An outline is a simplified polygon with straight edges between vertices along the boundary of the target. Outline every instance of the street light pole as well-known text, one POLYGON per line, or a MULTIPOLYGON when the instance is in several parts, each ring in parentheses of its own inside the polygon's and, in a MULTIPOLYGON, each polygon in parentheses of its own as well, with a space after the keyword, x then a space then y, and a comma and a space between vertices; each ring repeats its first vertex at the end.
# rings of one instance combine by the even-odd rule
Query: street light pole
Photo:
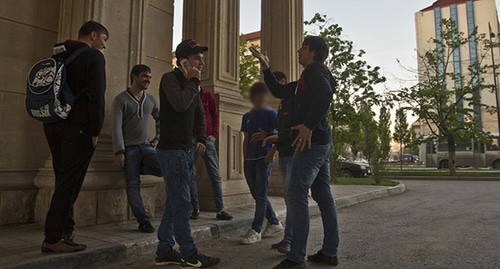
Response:
POLYGON ((494 47, 493 38, 495 38, 496 37, 492 30, 491 25, 492 24, 488 23, 489 29, 490 45, 492 61, 493 76, 494 86, 494 91, 496 99, 497 120, 498 128, 499 135, 497 139, 497 145, 500 146, 500 103, 498 89, 497 81, 496 68, 494 54, 494 47))

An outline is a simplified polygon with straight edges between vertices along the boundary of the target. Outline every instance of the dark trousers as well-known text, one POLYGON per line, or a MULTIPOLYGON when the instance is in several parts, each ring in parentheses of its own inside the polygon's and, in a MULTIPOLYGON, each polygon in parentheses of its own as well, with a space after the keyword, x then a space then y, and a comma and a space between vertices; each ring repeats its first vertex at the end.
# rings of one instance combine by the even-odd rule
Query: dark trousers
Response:
POLYGON ((73 219, 73 205, 77 198, 84 180, 94 149, 89 125, 87 124, 64 121, 44 125, 44 131, 52 154, 53 166, 55 177, 55 187, 45 224, 45 239, 47 243, 56 243, 64 236, 73 232, 75 223, 73 219))

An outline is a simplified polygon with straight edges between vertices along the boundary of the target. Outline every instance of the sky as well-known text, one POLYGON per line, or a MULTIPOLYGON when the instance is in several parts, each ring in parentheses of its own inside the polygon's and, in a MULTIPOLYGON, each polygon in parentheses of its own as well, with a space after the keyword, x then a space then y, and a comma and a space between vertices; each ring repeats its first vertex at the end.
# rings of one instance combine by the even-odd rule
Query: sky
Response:
MULTIPOLYGON (((356 49, 362 49, 366 51, 365 59, 371 66, 380 66, 388 81, 382 88, 392 89, 407 86, 415 81, 415 75, 403 70, 401 65, 412 68, 416 68, 416 42, 414 13, 432 4, 436 0, 352 0, 348 1, 332 0, 304 0, 304 21, 312 18, 315 13, 325 14, 334 22, 343 27, 344 31, 344 38, 353 41, 356 49), (398 58, 402 64, 397 63, 398 58)), ((240 0, 240 33, 247 33, 260 30, 260 0, 240 0)), ((181 39, 182 31, 182 0, 175 0, 174 39, 174 48, 181 39)), ((500 0, 496 0, 497 6, 500 4, 500 0)))

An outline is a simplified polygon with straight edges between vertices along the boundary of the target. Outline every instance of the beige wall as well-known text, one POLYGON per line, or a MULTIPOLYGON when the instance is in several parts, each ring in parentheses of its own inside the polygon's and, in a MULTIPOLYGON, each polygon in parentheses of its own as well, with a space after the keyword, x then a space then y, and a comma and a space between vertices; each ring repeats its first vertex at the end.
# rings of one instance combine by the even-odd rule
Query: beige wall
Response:
POLYGON ((3 0, 0 12, 0 27, 1 31, 0 46, 0 105, 0 223, 26 222, 33 219, 33 204, 36 193, 33 183, 34 171, 43 165, 49 154, 44 137, 41 124, 28 117, 24 107, 24 102, 26 87, 26 74, 33 63, 51 54, 53 45, 57 39, 59 16, 59 1, 3 0), (11 207, 16 203, 19 207, 11 207))
MULTIPOLYGON (((0 224, 28 222, 43 219, 50 199, 54 179, 51 173, 50 156, 43 132, 42 125, 28 117, 24 109, 24 102, 26 87, 26 73, 34 62, 51 55, 53 43, 71 38, 75 39, 79 28, 83 22, 91 19, 103 23, 110 32, 110 38, 105 51, 107 76, 106 109, 105 127, 102 132, 102 138, 77 204, 80 209, 76 217, 83 224, 124 220, 128 218, 127 206, 124 197, 124 184, 121 172, 112 166, 113 157, 110 140, 110 105, 113 98, 128 86, 128 76, 130 67, 141 62, 152 67, 154 76, 151 86, 151 91, 157 98, 159 82, 162 74, 170 70, 173 17, 173 0, 124 0, 116 1, 94 0, 46 0, 42 1, 22 0, 3 0, 0 12, 0 26, 2 37, 0 41, 0 116, 0 224), (115 208, 105 206, 117 201, 121 204, 115 208), (99 189, 113 189, 108 192, 99 189)), ((154 212, 154 199, 156 192, 150 190, 157 185, 156 180, 145 180, 150 188, 144 191, 150 195, 146 199, 147 207, 154 212)))

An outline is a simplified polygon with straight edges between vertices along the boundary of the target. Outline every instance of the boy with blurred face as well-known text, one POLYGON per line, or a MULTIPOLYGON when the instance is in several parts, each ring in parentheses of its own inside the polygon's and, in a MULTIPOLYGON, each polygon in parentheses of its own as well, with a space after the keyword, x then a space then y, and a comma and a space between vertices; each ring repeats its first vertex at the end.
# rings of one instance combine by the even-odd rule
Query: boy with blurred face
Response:
POLYGON ((63 43, 54 45, 54 55, 66 59, 76 51, 87 48, 66 67, 66 81, 77 98, 66 120, 44 124, 44 130, 51 152, 55 178, 55 187, 45 224, 45 239, 42 246, 42 253, 59 253, 80 251, 86 249, 86 245, 73 242, 74 221, 73 216, 73 205, 78 196, 94 151, 104 120, 106 79, 105 74, 105 61, 104 56, 101 52, 106 46, 106 42, 109 36, 108 30, 100 23, 93 21, 88 21, 80 27, 78 40, 68 40, 63 43))
POLYGON ((219 258, 209 257, 198 252, 192 237, 189 221, 192 210, 190 193, 194 178, 193 176, 194 156, 200 156, 204 154, 206 141, 205 122, 204 110, 201 104, 199 92, 201 73, 204 63, 204 54, 209 48, 199 45, 194 39, 188 39, 183 41, 177 46, 176 53, 178 68, 163 75, 160 85, 160 117, 161 121, 160 132, 161 137, 158 147, 158 156, 166 187, 167 198, 164 212, 158 232, 159 243, 156 253, 155 261, 157 265, 180 264, 184 267, 190 267, 205 268, 210 267, 220 262, 219 258), (180 254, 172 248, 176 242, 180 245, 180 254), (196 140, 193 144, 193 134, 196 140))
POLYGON ((287 195, 287 209, 290 213, 293 235, 290 252, 288 258, 275 267, 276 269, 295 268, 307 268, 304 264, 309 228, 308 192, 310 188, 313 199, 318 203, 321 213, 324 230, 323 248, 315 254, 307 257, 309 261, 335 266, 338 264, 337 253, 339 238, 337 214, 330 186, 330 173, 329 158, 332 151, 331 133, 328 121, 328 113, 336 84, 325 63, 330 50, 327 44, 321 37, 309 36, 304 39, 301 47, 298 51, 299 57, 299 63, 305 68, 299 80, 282 86, 272 74, 267 56, 257 51, 252 52, 255 57, 259 59, 266 83, 275 97, 280 98, 294 97, 292 115, 294 135, 292 145, 296 148, 292 158, 290 183, 287 195))
POLYGON ((112 109, 113 116, 112 121, 112 127, 113 144, 115 155, 115 163, 123 170, 125 178, 127 195, 129 205, 139 225, 139 231, 146 233, 153 233, 155 230, 151 224, 149 216, 147 216, 141 196, 140 191, 140 175, 147 175, 162 176, 155 149, 159 140, 159 107, 154 97, 146 92, 151 82, 151 69, 145 65, 137 65, 132 68, 130 76, 131 84, 129 88, 116 96, 113 102, 112 109), (149 134, 149 116, 152 116, 156 123, 156 136, 151 140, 149 134))
POLYGON ((272 135, 278 127, 277 111, 268 107, 269 97, 269 91, 264 83, 258 82, 251 86, 250 91, 250 100, 253 106, 252 110, 243 115, 241 131, 244 133, 244 140, 243 151, 245 160, 244 167, 245 176, 248 186, 256 204, 254 217, 251 228, 243 237, 241 244, 253 244, 261 241, 263 237, 269 237, 284 229, 275 214, 267 195, 270 174, 273 166, 272 159, 268 160, 266 157, 272 149, 270 145, 262 146, 262 142, 255 138, 254 134, 261 133, 272 135), (270 223, 265 230, 262 229, 265 218, 270 223))

